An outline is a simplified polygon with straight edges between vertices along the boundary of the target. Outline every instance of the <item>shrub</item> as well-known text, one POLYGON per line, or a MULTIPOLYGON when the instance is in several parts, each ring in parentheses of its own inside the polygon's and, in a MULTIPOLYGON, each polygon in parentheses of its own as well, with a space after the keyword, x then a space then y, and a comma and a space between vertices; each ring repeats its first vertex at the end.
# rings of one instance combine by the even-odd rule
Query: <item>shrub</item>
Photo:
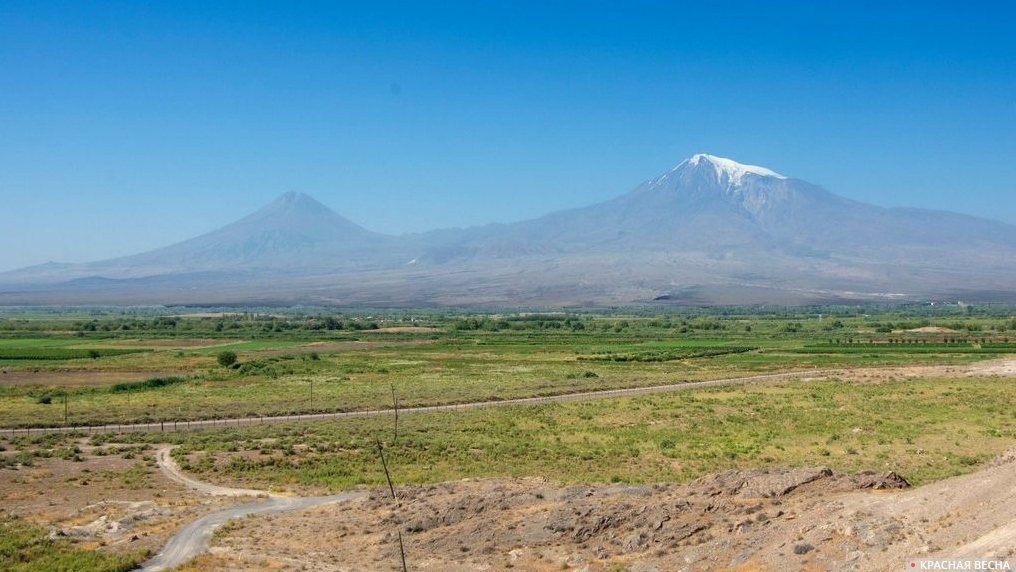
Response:
POLYGON ((221 366, 228 367, 236 363, 237 359, 237 355, 234 351, 221 351, 217 356, 217 363, 221 366))
POLYGON ((794 554, 799 555, 803 555, 815 549, 811 544, 803 543, 794 545, 793 550, 794 554))
POLYGON ((159 388, 171 385, 185 381, 185 378, 179 377, 167 377, 163 378, 150 378, 144 381, 138 382, 127 382, 114 384, 110 389, 112 393, 119 393, 129 391, 139 391, 159 388))

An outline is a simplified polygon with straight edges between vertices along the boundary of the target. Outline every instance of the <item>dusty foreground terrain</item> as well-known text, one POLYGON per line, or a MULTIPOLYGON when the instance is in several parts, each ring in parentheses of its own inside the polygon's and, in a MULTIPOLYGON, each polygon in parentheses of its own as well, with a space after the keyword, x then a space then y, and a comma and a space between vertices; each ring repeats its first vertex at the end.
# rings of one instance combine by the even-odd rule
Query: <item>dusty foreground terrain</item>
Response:
MULTIPOLYGON (((224 524, 211 540, 210 550, 182 568, 191 571, 233 571, 263 569, 327 571, 400 570, 397 531, 402 530, 409 569, 448 572, 512 570, 567 570, 591 572, 706 570, 899 570, 909 557, 1016 557, 1016 447, 975 472, 914 489, 893 473, 836 474, 824 467, 731 470, 682 485, 564 485, 539 479, 482 479, 397 488, 401 507, 396 509, 386 490, 332 504, 248 517, 224 524)), ((172 464, 167 447, 111 445, 99 448, 80 438, 67 456, 37 459, 33 465, 0 470, 1 512, 20 516, 86 548, 154 554, 187 523, 262 495, 261 491, 228 489, 197 481, 172 464)), ((875 382, 888 376, 1015 374, 1016 362, 1006 360, 961 367, 855 370, 850 377, 875 382)))
MULTIPOLYGON (((358 571, 399 570, 396 531, 402 527, 410 569, 449 572, 508 570, 658 571, 685 570, 898 570, 908 556, 1013 556, 1016 549, 1016 447, 978 472, 913 489, 893 473, 836 474, 822 467, 736 470, 711 475, 685 485, 558 485, 539 479, 485 479, 398 488, 402 509, 395 511, 386 491, 310 509, 254 516, 223 525, 212 540, 210 550, 183 568, 190 571, 255 569, 358 571)), ((73 539, 81 546, 115 551, 158 550, 168 538, 193 519, 245 500, 194 491, 194 485, 181 483, 155 465, 151 448, 134 458, 92 457, 82 462, 52 459, 4 478, 2 489, 6 509, 49 527, 55 536, 73 539)))
POLYGON ((210 552, 191 563, 187 570, 233 570, 268 569, 350 571, 400 569, 395 531, 401 522, 411 569, 449 572, 499 570, 665 571, 680 570, 899 570, 907 557, 952 556, 989 557, 1016 554, 1016 455, 1011 452, 980 472, 913 489, 894 474, 837 475, 824 468, 728 471, 684 485, 629 486, 623 485, 559 487, 536 478, 475 480, 400 489, 402 508, 395 512, 388 497, 380 494, 338 505, 243 520, 230 525, 213 540, 210 552))
POLYGON ((83 441, 78 444, 79 453, 73 460, 56 458, 36 459, 32 466, 0 470, 0 516, 14 515, 49 529, 51 538, 69 540, 81 547, 118 552, 154 553, 185 523, 226 506, 228 499, 194 495, 187 487, 173 481, 155 467, 153 451, 140 447, 126 447, 124 453, 97 455, 95 449, 83 441))

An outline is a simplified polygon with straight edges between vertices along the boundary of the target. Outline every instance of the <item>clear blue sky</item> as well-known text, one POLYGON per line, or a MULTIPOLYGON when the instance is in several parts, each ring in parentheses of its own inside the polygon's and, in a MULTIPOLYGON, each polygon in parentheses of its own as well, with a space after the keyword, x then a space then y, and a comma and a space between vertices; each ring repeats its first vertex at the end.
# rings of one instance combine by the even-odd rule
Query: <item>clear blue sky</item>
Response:
POLYGON ((689 154, 705 152, 765 166, 857 199, 888 206, 909 205, 953 210, 1016 222, 1016 11, 1000 2, 664 2, 313 3, 309 2, 5 2, 0 12, 0 270, 52 260, 83 261, 146 250, 216 228, 293 189, 306 192, 369 229, 392 233, 515 220, 611 198, 668 169, 689 154))

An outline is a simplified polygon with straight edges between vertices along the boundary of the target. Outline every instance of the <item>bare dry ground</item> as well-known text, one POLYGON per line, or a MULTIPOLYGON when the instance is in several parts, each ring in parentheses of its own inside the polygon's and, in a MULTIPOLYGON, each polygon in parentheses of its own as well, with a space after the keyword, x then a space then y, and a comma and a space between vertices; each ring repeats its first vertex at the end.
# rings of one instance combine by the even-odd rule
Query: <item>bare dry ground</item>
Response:
MULTIPOLYGON (((115 444, 102 447, 108 454, 97 454, 96 447, 88 446, 83 439, 75 445, 79 449, 78 459, 35 458, 31 466, 0 469, 0 513, 19 516, 27 521, 51 529, 51 536, 68 538, 82 547, 117 552, 130 552, 147 549, 155 553, 182 524, 237 501, 196 495, 192 491, 168 478, 155 467, 153 450, 137 446, 126 446, 118 451, 115 444)), ((7 451, 18 450, 9 443, 3 443, 7 451)))
POLYGON ((210 552, 183 568, 188 571, 269 569, 328 571, 399 570, 395 527, 403 526, 411 569, 462 572, 507 570, 608 572, 612 571, 653 572, 684 570, 898 570, 909 556, 1011 556, 1016 546, 1016 466, 1008 459, 983 471, 912 490, 896 490, 906 485, 892 474, 837 475, 824 468, 728 471, 681 486, 582 485, 563 487, 537 479, 489 479, 400 488, 402 508, 396 512, 385 493, 345 504, 234 522, 214 541, 210 552))
MULTIPOLYGON (((589 572, 699 570, 897 570, 909 556, 1011 556, 1016 546, 1016 449, 979 472, 910 490, 892 474, 837 475, 824 468, 734 470, 711 475, 685 485, 559 485, 539 479, 483 479, 398 488, 402 509, 395 510, 385 491, 343 504, 244 519, 221 528, 209 552, 184 567, 186 571, 267 569, 327 571, 399 570, 395 530, 404 529, 411 569, 450 572, 510 570, 572 570, 589 572)), ((5 510, 46 526, 90 549, 155 551, 184 523, 236 501, 195 494, 154 469, 149 449, 133 459, 85 454, 82 462, 44 458, 33 467, 5 472, 0 488, 5 510)))
POLYGON ((914 328, 905 331, 915 333, 957 333, 957 330, 945 327, 937 326, 924 326, 926 327, 914 328))
POLYGON ((75 370, 0 370, 0 386, 16 386, 20 385, 29 386, 39 385, 52 386, 103 386, 115 383, 139 381, 155 377, 161 377, 188 376, 191 372, 184 371, 147 371, 75 370))
POLYGON ((989 360, 959 365, 939 365, 915 366, 859 368, 845 369, 837 373, 837 377, 845 380, 858 381, 880 382, 890 379, 899 379, 929 377, 943 378, 1001 376, 1016 376, 1016 359, 1006 358, 989 360))

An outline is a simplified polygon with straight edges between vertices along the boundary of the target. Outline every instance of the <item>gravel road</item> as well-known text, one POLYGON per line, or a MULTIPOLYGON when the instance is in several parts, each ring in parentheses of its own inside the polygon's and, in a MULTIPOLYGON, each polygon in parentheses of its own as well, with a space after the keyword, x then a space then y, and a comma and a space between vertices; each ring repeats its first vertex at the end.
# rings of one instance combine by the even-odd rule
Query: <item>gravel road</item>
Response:
POLYGON ((143 564, 141 570, 151 572, 170 570, 180 566, 206 549, 216 528, 227 521, 252 515, 304 509, 316 506, 345 501, 363 496, 367 493, 347 493, 317 497, 288 497, 257 490, 222 487, 195 480, 183 474, 170 455, 171 447, 165 447, 158 450, 156 456, 160 468, 170 479, 206 495, 237 497, 261 497, 262 500, 237 505, 204 516, 186 525, 172 537, 158 554, 143 564))

